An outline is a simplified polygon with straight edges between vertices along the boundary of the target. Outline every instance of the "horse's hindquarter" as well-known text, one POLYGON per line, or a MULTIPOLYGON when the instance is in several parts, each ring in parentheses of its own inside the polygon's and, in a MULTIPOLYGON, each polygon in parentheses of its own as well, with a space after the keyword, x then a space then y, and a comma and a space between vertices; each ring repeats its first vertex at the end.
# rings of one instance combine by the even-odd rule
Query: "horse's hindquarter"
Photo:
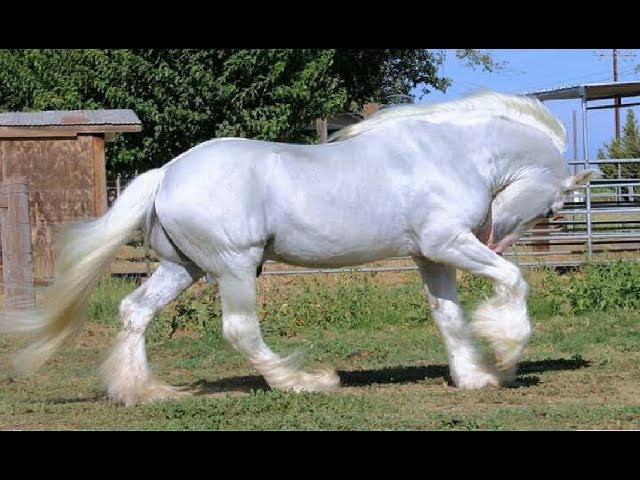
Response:
POLYGON ((162 227, 179 250, 201 267, 211 263, 236 261, 240 252, 252 251, 259 258, 268 238, 265 213, 266 208, 264 182, 259 179, 259 171, 256 167, 262 149, 261 145, 266 143, 239 139, 222 139, 201 144, 172 161, 166 167, 166 174, 155 198, 155 211, 162 227))

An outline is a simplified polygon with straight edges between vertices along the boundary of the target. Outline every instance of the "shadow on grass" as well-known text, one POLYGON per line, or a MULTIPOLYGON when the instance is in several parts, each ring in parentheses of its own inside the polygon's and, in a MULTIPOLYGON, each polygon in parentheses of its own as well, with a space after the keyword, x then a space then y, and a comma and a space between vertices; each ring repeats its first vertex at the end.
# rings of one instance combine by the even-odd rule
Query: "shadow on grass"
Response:
POLYGON ((548 359, 533 361, 524 361, 519 364, 518 374, 524 374, 545 372, 550 371, 577 370, 581 368, 586 368, 590 366, 591 362, 582 358, 580 355, 575 355, 568 359, 563 358, 559 359, 548 359))
POLYGON ((441 378, 447 379, 449 372, 449 368, 445 365, 431 365, 427 366, 389 367, 381 369, 371 370, 338 371, 342 386, 349 387, 357 387, 368 386, 376 384, 403 383, 412 383, 419 382, 426 379, 441 378))
POLYGON ((102 393, 86 397, 66 398, 59 398, 46 402, 53 405, 61 405, 79 403, 100 403, 98 402, 108 403, 107 399, 105 394, 102 393))
MULTIPOLYGON (((427 366, 402 366, 377 369, 346 371, 338 371, 342 387, 361 387, 379 384, 394 384, 415 383, 427 379, 442 378, 450 383, 448 365, 431 365, 427 366)), ((574 370, 589 367, 591 362, 582 359, 579 355, 571 358, 549 359, 522 362, 519 366, 518 375, 521 375, 510 388, 530 387, 539 384, 540 380, 537 376, 528 374, 551 371, 574 370)), ((231 377, 213 381, 200 380, 188 386, 196 390, 195 395, 203 395, 226 392, 249 392, 255 390, 265 390, 270 389, 261 376, 244 376, 240 377, 231 377)))
POLYGON ((269 387, 263 377, 259 376, 242 376, 238 377, 229 377, 214 381, 200 380, 187 386, 193 388, 195 395, 203 395, 227 392, 249 392, 255 390, 268 390, 269 387))

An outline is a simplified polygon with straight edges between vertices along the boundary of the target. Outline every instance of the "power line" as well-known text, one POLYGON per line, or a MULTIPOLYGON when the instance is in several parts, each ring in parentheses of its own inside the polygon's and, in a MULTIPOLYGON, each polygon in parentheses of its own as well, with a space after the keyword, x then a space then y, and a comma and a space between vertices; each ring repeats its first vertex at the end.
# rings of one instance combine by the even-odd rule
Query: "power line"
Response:
MULTIPOLYGON (((554 81, 553 83, 548 83, 535 87, 531 87, 530 90, 539 90, 554 87, 561 86, 565 86, 575 82, 579 80, 583 80, 589 78, 596 77, 601 77, 609 72, 609 70, 605 70, 575 77, 571 77, 567 79, 558 81, 554 81)), ((593 80, 598 81, 599 80, 593 80)))
MULTIPOLYGON (((552 83, 547 83, 533 87, 529 87, 528 90, 534 91, 549 88, 558 88, 558 86, 565 86, 580 80, 590 79, 594 82, 602 81, 606 81, 610 79, 611 71, 612 70, 609 69, 582 75, 566 78, 565 80, 555 81, 552 83)), ((634 52, 618 52, 618 60, 621 58, 628 60, 637 56, 634 52)), ((626 75, 636 71, 636 66, 634 65, 618 73, 618 76, 626 75)), ((604 57, 607 54, 601 54, 596 52, 596 56, 604 57)))
MULTIPOLYGON (((635 57, 635 54, 630 52, 626 53, 619 52, 618 49, 613 48, 611 55, 612 59, 613 81, 616 82, 618 81, 618 57, 624 57, 631 58, 635 57)), ((615 131, 615 137, 617 140, 620 136, 620 114, 621 98, 618 96, 614 96, 614 109, 615 131)), ((607 57, 610 55, 607 53, 596 53, 596 56, 601 57, 607 57)))

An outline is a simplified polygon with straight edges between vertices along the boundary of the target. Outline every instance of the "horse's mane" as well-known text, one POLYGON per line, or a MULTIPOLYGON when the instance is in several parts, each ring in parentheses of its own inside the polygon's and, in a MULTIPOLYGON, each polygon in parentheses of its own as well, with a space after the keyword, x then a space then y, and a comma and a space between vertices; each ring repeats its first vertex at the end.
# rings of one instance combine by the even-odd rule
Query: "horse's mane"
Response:
POLYGON ((456 118, 464 119, 464 112, 485 113, 509 119, 516 122, 534 127, 547 133, 560 151, 564 152, 567 145, 566 131, 563 125, 547 108, 541 101, 534 97, 511 95, 488 91, 480 91, 456 100, 432 104, 425 104, 405 105, 381 110, 367 119, 355 124, 346 127, 333 134, 328 141, 333 142, 345 140, 359 135, 364 132, 393 120, 405 118, 422 119, 433 123, 455 122, 456 118))

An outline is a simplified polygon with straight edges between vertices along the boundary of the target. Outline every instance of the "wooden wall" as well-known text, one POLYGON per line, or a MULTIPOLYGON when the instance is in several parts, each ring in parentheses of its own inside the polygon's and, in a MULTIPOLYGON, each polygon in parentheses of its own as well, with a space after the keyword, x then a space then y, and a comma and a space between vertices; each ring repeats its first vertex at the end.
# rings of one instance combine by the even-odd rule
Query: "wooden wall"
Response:
POLYGON ((50 281, 53 276, 53 264, 55 256, 55 239, 60 225, 71 220, 99 216, 107 210, 105 165, 104 160, 104 136, 100 134, 88 134, 75 137, 41 138, 36 139, 22 138, 0 139, 0 180, 18 176, 26 177, 29 187, 29 207, 32 229, 34 278, 37 282, 50 281))

